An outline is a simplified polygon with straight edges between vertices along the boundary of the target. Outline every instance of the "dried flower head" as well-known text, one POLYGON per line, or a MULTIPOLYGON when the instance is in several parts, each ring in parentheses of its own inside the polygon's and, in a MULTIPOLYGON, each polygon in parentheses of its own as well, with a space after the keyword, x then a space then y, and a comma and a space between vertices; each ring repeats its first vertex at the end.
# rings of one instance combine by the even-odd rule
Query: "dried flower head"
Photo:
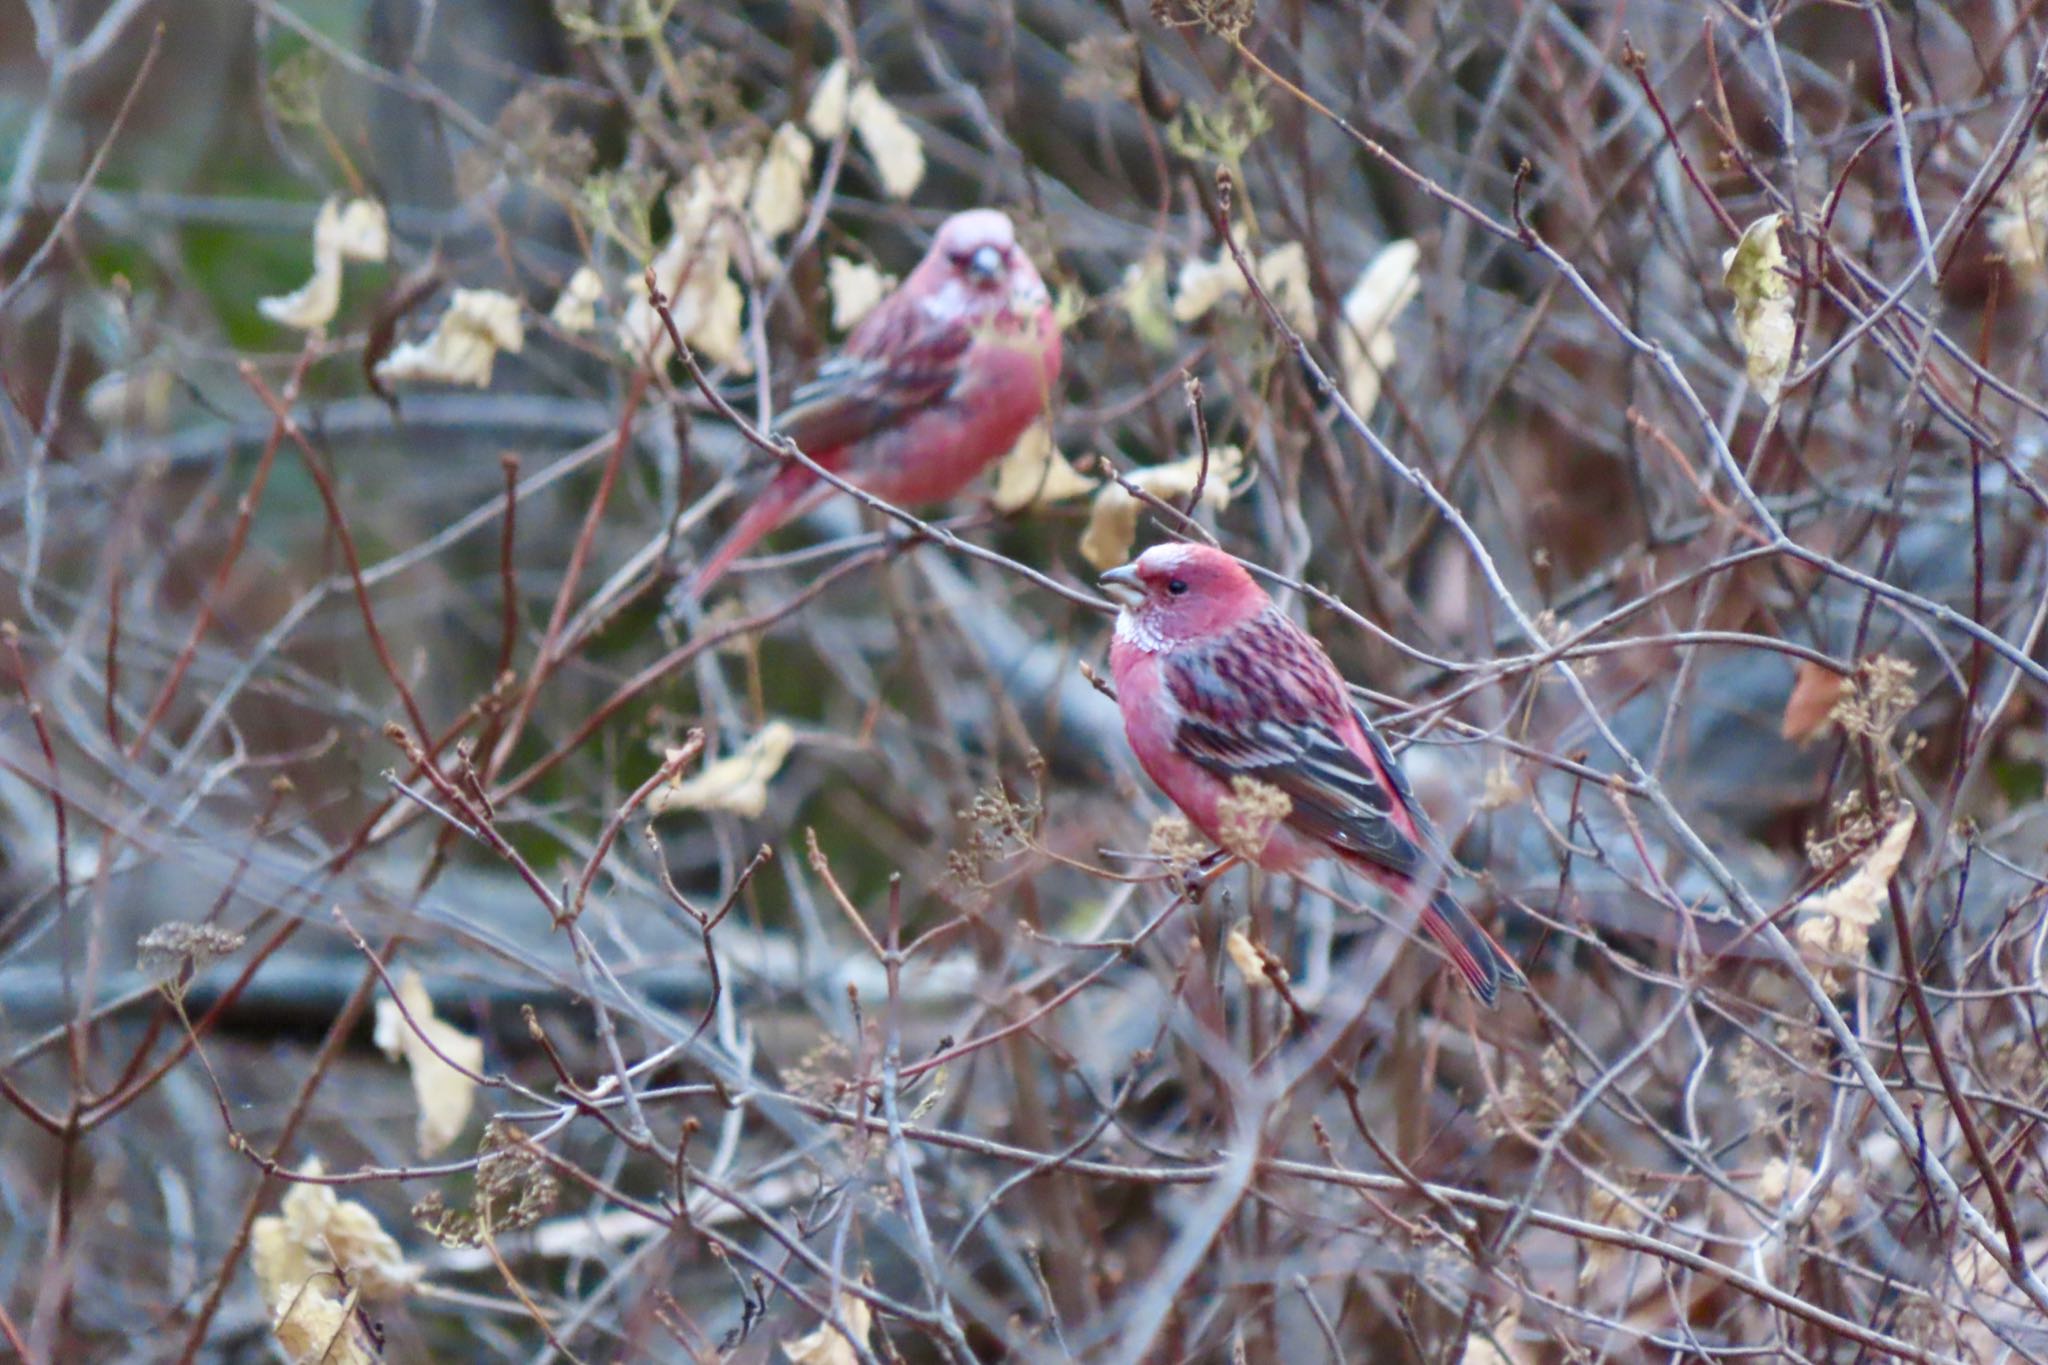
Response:
POLYGON ((1245 775, 1233 776, 1231 795, 1218 801, 1221 841, 1229 851, 1248 860, 1256 860, 1279 825, 1292 811, 1292 799, 1278 788, 1245 775))

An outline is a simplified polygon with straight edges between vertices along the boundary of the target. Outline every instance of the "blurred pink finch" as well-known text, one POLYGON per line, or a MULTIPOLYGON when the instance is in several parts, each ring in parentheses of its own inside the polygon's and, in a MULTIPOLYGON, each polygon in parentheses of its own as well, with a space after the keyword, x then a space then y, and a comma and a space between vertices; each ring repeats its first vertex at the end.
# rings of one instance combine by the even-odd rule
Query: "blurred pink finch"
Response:
POLYGON ((1491 1006, 1502 983, 1524 989, 1526 980, 1504 952, 1441 885, 1454 866, 1388 748, 1350 697, 1345 682, 1318 642, 1286 618, 1241 565, 1221 551, 1197 545, 1160 545, 1100 579, 1121 605, 1110 660, 1128 739, 1147 774, 1208 838, 1228 848, 1226 804, 1240 800, 1232 780, 1248 777, 1285 795, 1292 804, 1251 858, 1262 868, 1290 875, 1332 856, 1403 898, 1427 896, 1418 923, 1445 951, 1476 995, 1491 1006))
MULTIPOLYGON (((840 352, 823 363, 815 379, 798 390, 777 425, 808 457, 862 490, 901 507, 951 499, 1005 453, 1044 411, 1061 369, 1061 342, 1050 296, 1034 265, 1017 244, 1013 224, 1000 210, 980 209, 957 214, 944 222, 926 255, 906 280, 857 325, 840 352)), ((783 467, 687 582, 683 593, 698 598, 759 539, 837 490, 793 460, 783 467)))

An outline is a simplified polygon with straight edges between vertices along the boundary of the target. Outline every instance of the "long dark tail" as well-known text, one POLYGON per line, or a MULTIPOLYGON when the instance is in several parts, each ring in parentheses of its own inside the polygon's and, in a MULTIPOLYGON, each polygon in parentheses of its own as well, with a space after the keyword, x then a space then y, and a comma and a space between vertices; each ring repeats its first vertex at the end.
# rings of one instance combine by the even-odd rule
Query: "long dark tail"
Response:
POLYGON ((1420 925, 1446 952, 1471 990, 1487 1007, 1495 1007, 1502 984, 1517 990, 1527 990, 1526 977, 1498 944, 1449 893, 1439 891, 1418 918, 1420 925))
POLYGON ((800 465, 790 464, 778 473, 684 584, 681 595, 699 601, 734 563, 764 537, 784 523, 816 483, 816 476, 800 465))

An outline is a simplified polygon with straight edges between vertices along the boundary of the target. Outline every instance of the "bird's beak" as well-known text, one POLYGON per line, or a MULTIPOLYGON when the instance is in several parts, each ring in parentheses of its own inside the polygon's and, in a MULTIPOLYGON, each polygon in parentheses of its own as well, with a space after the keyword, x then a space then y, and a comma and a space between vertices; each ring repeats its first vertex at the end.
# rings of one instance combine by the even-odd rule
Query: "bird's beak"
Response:
POLYGON ((1144 600, 1145 590, 1138 576, 1135 565, 1127 565, 1102 573, 1097 582, 1111 598, 1125 608, 1135 608, 1144 600))
POLYGON ((1004 272, 1004 258, 1001 250, 992 245, 984 245, 974 251, 968 262, 968 274, 978 284, 992 283, 1001 277, 1004 272))

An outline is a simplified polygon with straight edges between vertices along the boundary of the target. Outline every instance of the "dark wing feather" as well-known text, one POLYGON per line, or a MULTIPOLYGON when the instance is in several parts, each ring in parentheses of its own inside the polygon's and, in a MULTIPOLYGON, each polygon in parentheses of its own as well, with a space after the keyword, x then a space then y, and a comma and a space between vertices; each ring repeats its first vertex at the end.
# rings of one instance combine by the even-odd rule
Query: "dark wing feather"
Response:
POLYGON ((892 426, 944 399, 958 376, 961 360, 973 341, 973 330, 961 319, 938 321, 900 292, 887 300, 856 329, 843 352, 823 362, 814 378, 797 389, 776 427, 814 458, 842 449, 892 426))
POLYGON ((1380 771, 1345 744, 1340 718, 1352 709, 1343 680, 1317 644, 1276 612, 1269 612, 1205 651, 1177 651, 1167 657, 1168 681, 1182 714, 1175 742, 1185 756, 1225 780, 1243 774, 1287 794, 1293 806, 1286 823, 1301 833, 1395 872, 1414 876, 1442 863, 1442 855, 1427 834, 1425 848, 1393 818, 1397 809, 1422 832, 1428 827, 1391 755, 1359 715, 1380 771))

